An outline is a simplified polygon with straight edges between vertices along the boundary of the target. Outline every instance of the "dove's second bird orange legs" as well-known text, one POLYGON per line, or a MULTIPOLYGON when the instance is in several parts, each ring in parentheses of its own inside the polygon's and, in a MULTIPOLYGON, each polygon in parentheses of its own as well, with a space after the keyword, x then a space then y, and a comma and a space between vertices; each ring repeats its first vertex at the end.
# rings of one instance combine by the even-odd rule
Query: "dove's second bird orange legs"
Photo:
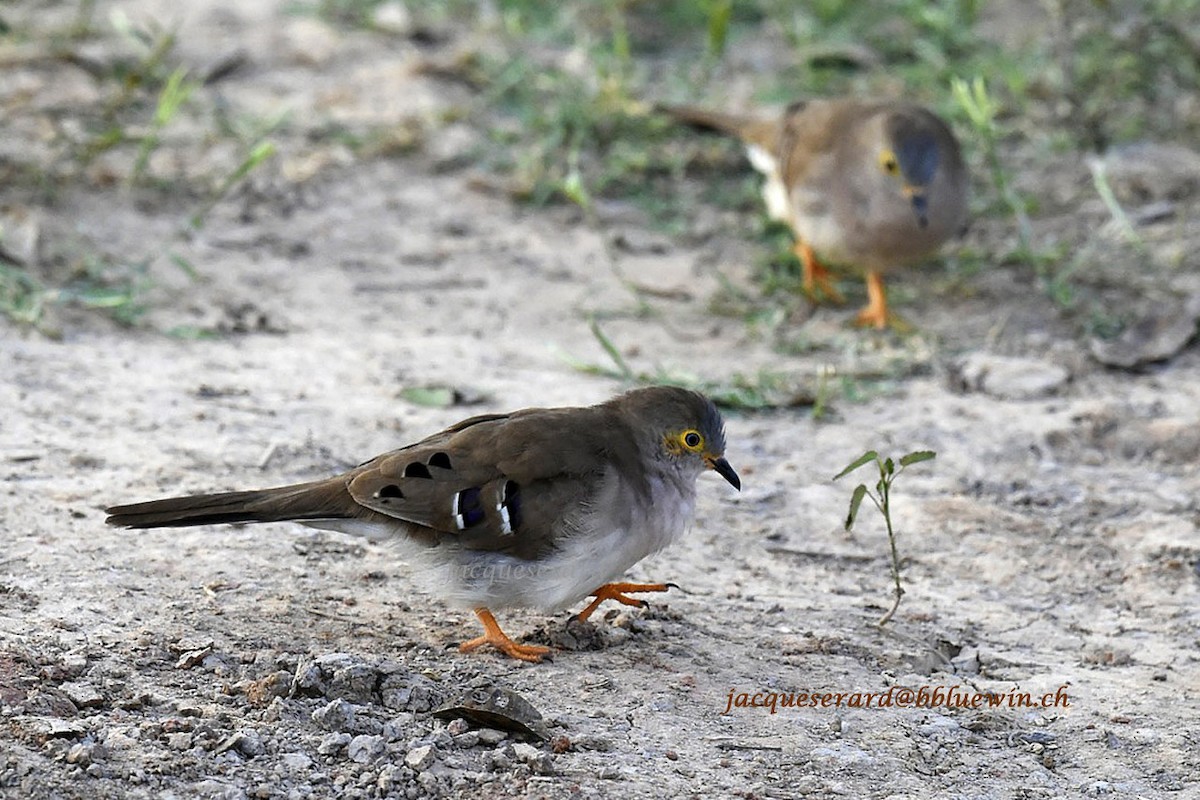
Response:
POLYGON ((522 645, 512 640, 502 631, 491 612, 485 606, 473 609, 485 629, 484 635, 463 643, 459 645, 459 652, 469 652, 485 644, 489 644, 510 657, 529 662, 538 663, 550 652, 550 648, 536 645, 522 645))
POLYGON ((866 277, 866 285, 868 296, 868 305, 859 312, 855 321, 857 325, 865 327, 872 326, 881 330, 886 328, 891 320, 887 307, 886 297, 882 279, 878 272, 870 271, 866 277))
POLYGON ((833 284, 831 273, 819 260, 810 246, 802 241, 797 241, 794 246, 793 251, 802 264, 802 288, 809 297, 815 300, 819 299, 819 294, 837 303, 844 302, 844 298, 833 284))
POLYGON ((596 609, 606 600, 613 600, 625 605, 640 607, 647 607, 646 601, 626 596, 626 592, 666 592, 673 584, 662 583, 652 584, 624 583, 609 583, 598 587, 591 595, 595 598, 573 619, 581 622, 587 620, 596 609))

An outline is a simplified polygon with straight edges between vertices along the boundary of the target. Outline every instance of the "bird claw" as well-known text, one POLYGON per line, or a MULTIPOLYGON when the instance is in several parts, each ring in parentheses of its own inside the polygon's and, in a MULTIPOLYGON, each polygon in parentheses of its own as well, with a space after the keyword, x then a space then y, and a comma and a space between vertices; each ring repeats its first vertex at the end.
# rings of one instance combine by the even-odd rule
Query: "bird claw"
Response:
POLYGON ((483 635, 458 645, 459 652, 465 653, 470 652, 485 644, 490 645, 511 658, 532 663, 539 663, 545 660, 550 660, 550 648, 538 645, 526 645, 515 642, 503 632, 489 610, 481 607, 474 610, 485 630, 483 635))
POLYGON ((601 586, 591 593, 593 600, 581 611, 568 621, 585 622, 605 600, 613 600, 624 605, 643 608, 647 608, 651 605, 644 599, 628 597, 626 592, 664 592, 671 588, 678 588, 675 584, 667 583, 647 584, 625 583, 609 583, 601 586))

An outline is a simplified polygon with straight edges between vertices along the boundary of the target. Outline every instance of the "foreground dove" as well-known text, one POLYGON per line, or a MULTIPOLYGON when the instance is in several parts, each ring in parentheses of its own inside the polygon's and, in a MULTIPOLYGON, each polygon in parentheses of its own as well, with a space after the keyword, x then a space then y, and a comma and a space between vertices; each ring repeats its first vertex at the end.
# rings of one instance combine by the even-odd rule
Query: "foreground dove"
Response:
POLYGON ((515 659, 538 662, 550 648, 516 643, 499 628, 491 609, 529 607, 553 611, 593 597, 577 618, 586 620, 605 599, 638 606, 646 605, 626 593, 667 591, 669 584, 613 583, 625 570, 679 538, 693 521, 697 477, 711 468, 739 490, 741 481, 726 459, 722 417, 709 399, 696 392, 667 386, 634 390, 592 407, 536 408, 469 418, 414 444, 384 454, 333 478, 283 487, 169 498, 107 508, 107 523, 132 529, 229 523, 295 521, 311 526, 396 541, 433 593, 452 606, 474 609, 485 634, 459 646, 465 652, 487 643, 515 659))

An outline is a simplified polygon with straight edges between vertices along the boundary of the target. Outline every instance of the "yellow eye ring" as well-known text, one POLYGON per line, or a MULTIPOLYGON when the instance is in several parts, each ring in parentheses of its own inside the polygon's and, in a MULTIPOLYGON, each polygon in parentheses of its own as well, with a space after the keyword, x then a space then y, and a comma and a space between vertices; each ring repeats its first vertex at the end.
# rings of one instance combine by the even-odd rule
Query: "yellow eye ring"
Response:
POLYGON ((687 450, 696 451, 700 451, 704 444, 704 438, 697 430, 687 430, 680 434, 679 441, 687 450))
POLYGON ((879 159, 880 165, 883 170, 890 175, 894 175, 898 173, 899 167, 898 163, 894 154, 891 150, 883 150, 880 154, 879 159))

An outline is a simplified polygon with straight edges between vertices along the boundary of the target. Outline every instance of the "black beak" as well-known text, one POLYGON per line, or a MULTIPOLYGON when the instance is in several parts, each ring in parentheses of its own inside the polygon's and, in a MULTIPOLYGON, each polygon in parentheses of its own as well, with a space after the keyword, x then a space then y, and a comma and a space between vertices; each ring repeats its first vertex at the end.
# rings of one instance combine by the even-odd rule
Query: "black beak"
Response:
POLYGON ((740 491, 741 487, 741 482, 739 477, 734 469, 724 457, 720 457, 710 461, 711 468, 724 478, 736 489, 740 491))
POLYGON ((924 194, 914 192, 911 196, 911 203, 918 220, 918 224, 922 229, 928 226, 928 218, 927 214, 928 208, 928 203, 924 194))

